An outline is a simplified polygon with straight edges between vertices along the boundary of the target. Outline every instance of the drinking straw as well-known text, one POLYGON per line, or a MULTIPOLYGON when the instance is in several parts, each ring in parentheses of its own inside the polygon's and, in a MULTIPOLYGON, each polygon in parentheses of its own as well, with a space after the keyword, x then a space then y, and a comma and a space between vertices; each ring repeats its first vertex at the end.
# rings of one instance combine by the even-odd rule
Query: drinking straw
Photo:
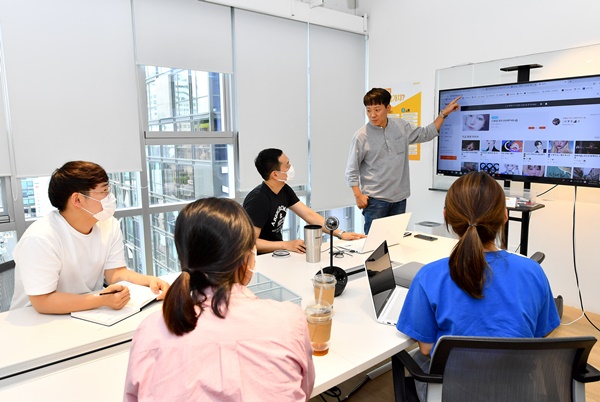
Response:
MULTIPOLYGON (((319 288, 319 292, 318 303, 320 306, 322 301, 323 288, 321 285, 319 288)), ((322 267, 320 270, 322 278, 324 278, 324 274, 323 269, 322 267)))

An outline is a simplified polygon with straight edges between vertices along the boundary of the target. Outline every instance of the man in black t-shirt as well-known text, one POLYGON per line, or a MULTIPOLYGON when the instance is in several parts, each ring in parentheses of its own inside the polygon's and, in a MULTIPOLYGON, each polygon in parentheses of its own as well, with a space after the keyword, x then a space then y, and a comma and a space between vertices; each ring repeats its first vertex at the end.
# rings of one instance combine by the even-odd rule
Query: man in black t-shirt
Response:
MULTIPOLYGON (((294 170, 287 156, 280 149, 266 149, 261 151, 255 160, 255 165, 264 182, 257 186, 246 196, 243 205, 253 221, 257 238, 257 249, 259 253, 271 252, 278 249, 283 249, 301 253, 305 252, 304 241, 300 239, 288 241, 283 241, 281 231, 289 208, 307 223, 323 226, 325 219, 300 201, 291 187, 285 183, 294 177, 294 170)), ((361 234, 351 233, 338 229, 333 232, 336 237, 345 240, 352 240, 366 237, 361 234)))

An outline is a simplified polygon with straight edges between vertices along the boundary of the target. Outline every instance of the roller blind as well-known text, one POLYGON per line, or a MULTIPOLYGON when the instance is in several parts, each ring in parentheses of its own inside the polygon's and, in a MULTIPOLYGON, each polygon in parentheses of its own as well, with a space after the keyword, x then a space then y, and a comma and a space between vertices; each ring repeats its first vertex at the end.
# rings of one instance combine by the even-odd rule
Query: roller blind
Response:
POLYGON ((129 1, 115 0, 92 1, 86 0, 22 0, 0 2, 0 20, 11 124, 15 150, 16 172, 18 178, 47 175, 68 160, 80 159, 94 161, 109 171, 135 171, 141 169, 140 138, 131 20, 131 7, 129 1))
POLYGON ((233 72, 232 51, 231 8, 194 0, 133 0, 136 53, 136 60, 137 64, 165 67, 173 67, 200 71, 229 73, 233 72))
MULTIPOLYGON (((5 112, 4 93, 4 89, 1 79, 0 82, 0 176, 7 176, 11 175, 10 163, 9 158, 9 148, 8 135, 6 123, 5 112)), ((2 74, 1 68, 0 64, 0 74, 2 74)))
POLYGON ((235 26, 235 47, 237 99, 240 159, 240 191, 245 192, 249 191, 262 181, 253 162, 259 151, 265 148, 280 148, 287 154, 295 168, 296 176, 291 185, 306 184, 308 176, 307 59, 307 37, 306 24, 298 22, 246 11, 235 10, 234 22, 235 26))
POLYGON ((365 122, 365 113, 362 99, 365 93, 365 78, 366 51, 365 36, 312 25, 310 25, 310 109, 311 121, 310 134, 311 172, 311 208, 320 211, 354 205, 355 201, 351 189, 347 186, 345 178, 345 169, 352 136, 365 122))

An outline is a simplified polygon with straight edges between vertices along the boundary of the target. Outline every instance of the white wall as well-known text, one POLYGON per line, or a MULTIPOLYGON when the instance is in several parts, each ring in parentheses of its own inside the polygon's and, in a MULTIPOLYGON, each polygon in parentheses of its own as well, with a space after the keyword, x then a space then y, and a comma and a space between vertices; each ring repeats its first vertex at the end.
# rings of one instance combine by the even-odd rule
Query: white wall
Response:
MULTIPOLYGON (((358 14, 365 12, 369 15, 369 87, 389 86, 399 82, 420 81, 423 93, 423 124, 427 124, 434 116, 435 70, 453 66, 558 50, 600 43, 600 32, 597 28, 597 16, 600 12, 600 3, 586 0, 572 0, 566 9, 564 2, 533 0, 529 2, 510 0, 495 4, 476 0, 460 0, 445 3, 413 2, 398 0, 379 0, 375 2, 360 2, 358 14)), ((550 192, 541 200, 547 207, 532 214, 529 246, 530 254, 537 250, 545 252, 547 257, 543 264, 555 294, 562 294, 568 305, 577 306, 579 301, 575 284, 571 243, 574 188, 562 186, 550 192)), ((584 303, 587 311, 600 312, 600 294, 594 291, 598 281, 595 252, 600 234, 600 190, 580 188, 577 205, 577 265, 584 303)), ((425 220, 442 221, 442 209, 445 193, 429 191, 432 182, 433 158, 433 143, 421 147, 421 162, 411 162, 412 195, 408 203, 408 210, 413 211, 413 223, 425 220)), ((518 244, 519 225, 512 223, 509 246, 518 244)), ((532 187, 539 192, 550 187, 541 185, 532 187)))

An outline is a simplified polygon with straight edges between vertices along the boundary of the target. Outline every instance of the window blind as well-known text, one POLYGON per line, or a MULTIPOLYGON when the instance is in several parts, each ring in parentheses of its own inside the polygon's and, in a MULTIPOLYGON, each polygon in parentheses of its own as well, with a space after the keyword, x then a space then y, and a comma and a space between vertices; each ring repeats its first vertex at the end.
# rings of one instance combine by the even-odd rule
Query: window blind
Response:
POLYGON ((355 201, 351 189, 347 186, 345 178, 345 168, 353 134, 365 123, 365 113, 362 101, 365 91, 366 38, 362 35, 311 25, 310 30, 310 114, 311 118, 310 137, 311 172, 311 207, 315 210, 320 211, 354 205, 355 201))
POLYGON ((203 2, 196 0, 133 0, 136 54, 136 62, 141 65, 181 68, 199 71, 229 73, 233 72, 232 47, 231 8, 203 2))
POLYGON ((262 181, 254 165, 254 159, 260 150, 267 148, 280 148, 288 156, 296 171, 295 179, 290 185, 306 184, 308 180, 308 162, 307 39, 306 24, 289 20, 241 10, 235 10, 235 47, 237 100, 240 160, 239 173, 240 189, 243 193, 249 191, 262 181))
POLYGON ((17 177, 32 177, 51 174, 53 170, 69 160, 77 159, 95 161, 109 171, 135 171, 141 169, 139 120, 131 22, 131 8, 129 2, 110 0, 99 2, 75 0, 58 0, 50 2, 39 0, 0 2, 0 22, 8 97, 10 106, 11 132, 14 144, 17 177))

